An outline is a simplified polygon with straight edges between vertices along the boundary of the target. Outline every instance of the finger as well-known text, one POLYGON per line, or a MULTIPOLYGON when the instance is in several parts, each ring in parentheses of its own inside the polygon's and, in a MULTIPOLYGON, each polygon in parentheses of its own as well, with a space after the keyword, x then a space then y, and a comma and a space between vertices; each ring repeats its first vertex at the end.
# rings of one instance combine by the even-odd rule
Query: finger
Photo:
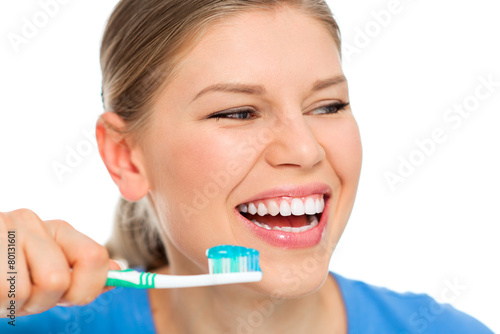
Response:
POLYGON ((42 312, 53 306, 64 292, 69 284, 69 267, 65 258, 55 243, 44 228, 43 223, 36 214, 28 210, 18 210, 7 214, 8 225, 16 230, 17 248, 16 250, 19 267, 16 292, 16 297, 18 297, 18 308, 19 314, 29 314, 42 312))
POLYGON ((24 304, 22 309, 30 314, 42 312, 54 306, 57 302, 64 294, 69 287, 71 278, 70 269, 66 258, 61 250, 55 242, 48 238, 42 238, 38 236, 31 236, 24 246, 32 284, 30 297, 24 304))
MULTIPOLYGON (((109 270, 121 270, 125 269, 125 266, 120 264, 120 263, 113 260, 109 260, 109 270)), ((104 286, 100 293, 100 294, 105 293, 114 289, 116 287, 112 286, 104 286)), ((72 306, 72 304, 66 303, 64 301, 60 301, 57 305, 66 307, 68 306, 72 306)))
MULTIPOLYGON (((121 270, 125 269, 125 266, 120 264, 120 263, 113 260, 109 260, 109 270, 121 270)), ((102 289, 101 294, 109 291, 115 288, 114 286, 106 286, 102 289)))
POLYGON ((13 313, 17 315, 22 315, 20 309, 28 298, 31 292, 31 283, 24 255, 19 249, 19 241, 17 230, 10 221, 9 217, 5 213, 0 213, 0 246, 0 259, 6 259, 0 262, 0 273, 2 278, 0 281, 0 318, 8 317, 13 313))
POLYGON ((118 262, 110 259, 109 262, 109 270, 123 270, 124 268, 124 266, 118 262))
POLYGON ((88 237, 82 234, 66 223, 62 221, 48 221, 46 225, 50 234, 54 237, 55 241, 61 248, 69 264, 72 269, 70 286, 60 300, 61 302, 76 305, 82 305, 87 304, 94 300, 101 292, 105 285, 107 274, 109 267, 109 256, 106 249, 88 237))

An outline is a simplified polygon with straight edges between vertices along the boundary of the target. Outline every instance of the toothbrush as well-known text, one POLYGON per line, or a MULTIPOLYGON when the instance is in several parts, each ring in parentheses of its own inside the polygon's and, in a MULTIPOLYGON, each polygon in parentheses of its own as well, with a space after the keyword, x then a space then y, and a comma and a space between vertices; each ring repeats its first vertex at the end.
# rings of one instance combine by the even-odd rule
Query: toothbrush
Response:
POLYGON ((132 269, 118 270, 109 270, 106 286, 114 286, 149 289, 152 288, 172 288, 195 287, 252 282, 256 282, 262 280, 262 273, 259 264, 259 252, 254 249, 239 246, 225 245, 219 245, 207 250, 206 255, 208 259, 209 274, 195 275, 164 275, 153 273, 139 272, 132 269))

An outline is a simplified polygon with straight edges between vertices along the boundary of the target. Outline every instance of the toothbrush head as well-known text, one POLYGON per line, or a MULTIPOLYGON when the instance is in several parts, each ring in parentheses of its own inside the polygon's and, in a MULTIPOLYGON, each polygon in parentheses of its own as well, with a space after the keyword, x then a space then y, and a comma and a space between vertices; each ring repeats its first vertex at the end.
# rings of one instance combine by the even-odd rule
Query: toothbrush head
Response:
POLYGON ((240 246, 228 245, 221 245, 210 248, 205 252, 208 259, 209 270, 210 274, 234 273, 251 272, 261 272, 259 264, 259 253, 257 250, 240 246))
POLYGON ((208 249, 206 252, 208 259, 210 274, 192 275, 164 275, 153 273, 140 272, 131 269, 121 270, 112 270, 108 271, 107 286, 118 286, 132 288, 181 288, 231 284, 240 283, 248 283, 261 281, 263 275, 259 265, 259 252, 254 249, 239 246, 225 245, 221 245, 208 249))

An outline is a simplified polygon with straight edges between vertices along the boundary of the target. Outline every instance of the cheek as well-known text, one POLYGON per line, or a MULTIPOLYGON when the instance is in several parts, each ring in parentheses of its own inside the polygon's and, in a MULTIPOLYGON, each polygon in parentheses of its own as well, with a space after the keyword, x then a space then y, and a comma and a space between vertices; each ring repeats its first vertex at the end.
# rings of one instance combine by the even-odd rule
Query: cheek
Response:
POLYGON ((362 150, 359 129, 353 116, 337 120, 332 126, 328 126, 328 129, 323 129, 322 141, 322 145, 325 150, 326 158, 332 166, 340 180, 342 187, 352 188, 356 189, 358 184, 362 160, 362 150))
POLYGON ((227 199, 229 192, 239 181, 235 174, 241 166, 234 162, 238 161, 237 138, 226 136, 216 135, 199 127, 180 126, 176 129, 163 127, 163 132, 169 135, 156 136, 155 145, 149 145, 150 149, 147 157, 148 175, 150 183, 150 192, 158 213, 164 235, 171 244, 183 254, 198 257, 193 261, 203 267, 206 263, 204 250, 216 244, 221 244, 220 240, 228 239, 227 232, 223 233, 218 227, 222 226, 222 217, 227 216, 227 199), (216 227, 220 233, 213 233, 216 227))
POLYGON ((353 116, 349 117, 338 119, 324 133, 322 145, 325 150, 326 158, 333 169, 339 183, 339 187, 334 190, 334 204, 335 208, 334 213, 331 219, 336 222, 332 231, 334 240, 338 241, 348 220, 352 210, 354 203, 358 186, 362 160, 362 149, 360 136, 358 126, 353 116))
MULTIPOLYGON (((240 154, 238 138, 229 133, 221 135, 220 131, 217 135, 198 126, 197 128, 183 127, 182 131, 173 129, 170 136, 159 142, 155 151, 151 181, 152 192, 162 196, 162 201, 171 207, 170 214, 174 213, 182 208, 190 210, 191 215, 202 216, 225 207, 225 200, 229 192, 238 182, 238 176, 243 168, 240 154)), ((189 216, 189 221, 194 217, 189 216)), ((187 220, 185 216, 181 219, 187 220)))

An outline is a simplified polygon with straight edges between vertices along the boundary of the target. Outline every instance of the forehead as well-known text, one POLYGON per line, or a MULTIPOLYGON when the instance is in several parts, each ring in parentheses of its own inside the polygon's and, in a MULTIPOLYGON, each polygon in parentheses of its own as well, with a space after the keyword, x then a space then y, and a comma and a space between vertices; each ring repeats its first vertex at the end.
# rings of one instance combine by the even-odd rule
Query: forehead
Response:
POLYGON ((342 74, 340 57, 335 40, 323 23, 296 9, 287 7, 271 11, 253 10, 224 20, 210 27, 199 41, 181 62, 176 77, 179 84, 188 85, 195 90, 199 90, 208 85, 220 82, 236 82, 262 84, 270 90, 288 86, 293 82, 295 86, 303 84, 309 88, 311 83, 324 78, 342 74))

